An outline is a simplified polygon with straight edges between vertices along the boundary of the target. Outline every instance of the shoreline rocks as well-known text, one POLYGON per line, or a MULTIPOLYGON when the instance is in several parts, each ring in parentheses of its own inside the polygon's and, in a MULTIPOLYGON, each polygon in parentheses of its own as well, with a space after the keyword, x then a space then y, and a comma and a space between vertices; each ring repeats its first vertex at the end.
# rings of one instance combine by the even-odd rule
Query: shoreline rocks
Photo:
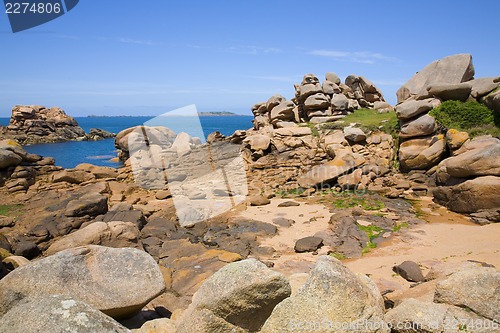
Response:
POLYGON ((93 128, 87 135, 74 118, 68 115, 61 109, 57 107, 45 108, 47 107, 36 105, 18 105, 13 107, 9 125, 4 127, 0 125, 0 139, 9 139, 17 141, 21 145, 62 142, 69 141, 96 141, 111 138, 115 136, 115 134, 99 129, 93 128))

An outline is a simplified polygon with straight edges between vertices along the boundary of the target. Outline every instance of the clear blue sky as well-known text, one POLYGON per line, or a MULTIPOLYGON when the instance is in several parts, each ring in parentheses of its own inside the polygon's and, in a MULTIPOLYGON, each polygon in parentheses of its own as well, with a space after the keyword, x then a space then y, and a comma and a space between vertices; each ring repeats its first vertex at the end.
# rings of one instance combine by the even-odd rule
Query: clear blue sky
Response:
POLYGON ((500 76, 499 12, 500 1, 367 1, 241 1, 81 0, 78 6, 65 15, 46 24, 24 32, 12 34, 5 12, 0 12, 0 117, 9 117, 12 106, 18 104, 37 104, 63 107, 70 115, 157 115, 172 109, 195 103, 200 111, 233 111, 239 113, 249 113, 252 105, 278 92, 290 99, 294 93, 293 83, 299 83, 305 73, 315 73, 322 80, 326 71, 335 71, 343 78, 350 74, 363 75, 377 84, 389 102, 394 103, 396 90, 416 72, 432 61, 457 53, 473 53, 477 77, 500 76))

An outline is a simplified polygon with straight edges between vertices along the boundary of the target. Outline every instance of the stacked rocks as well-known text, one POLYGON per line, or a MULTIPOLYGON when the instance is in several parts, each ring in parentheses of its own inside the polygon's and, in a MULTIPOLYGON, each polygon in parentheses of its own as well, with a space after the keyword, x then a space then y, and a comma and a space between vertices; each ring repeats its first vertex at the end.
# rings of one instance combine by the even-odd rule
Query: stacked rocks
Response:
POLYGON ((12 114, 10 122, 8 126, 1 129, 0 137, 10 138, 15 140, 22 144, 29 144, 59 142, 73 140, 85 140, 85 133, 73 117, 67 115, 62 109, 55 107, 49 109, 42 106, 15 106, 12 110, 12 114))
POLYGON ((345 83, 341 83, 339 76, 334 73, 327 73, 322 84, 314 74, 306 74, 301 83, 295 85, 295 97, 290 101, 280 95, 274 95, 266 102, 256 104, 251 108, 254 115, 254 128, 259 129, 271 125, 275 128, 291 127, 300 122, 308 121, 314 123, 330 122, 342 118, 348 113, 360 108, 392 109, 390 105, 386 103, 380 90, 371 81, 361 76, 351 75, 346 78, 345 83))
POLYGON ((500 155, 500 140, 490 137, 478 137, 471 140, 466 132, 461 132, 454 129, 439 130, 433 117, 427 113, 447 100, 472 101, 483 103, 496 112, 500 112, 500 77, 474 79, 474 68, 471 54, 458 54, 441 59, 432 63, 419 72, 400 88, 397 93, 399 103, 396 107, 396 113, 401 123, 399 160, 402 171, 423 170, 432 175, 436 170, 436 180, 439 187, 434 190, 435 199, 453 211, 472 214, 473 219, 479 223, 487 223, 493 221, 500 221, 500 214, 498 210, 500 199, 497 194, 500 189, 500 167, 498 163, 500 155))
POLYGON ((6 187, 10 193, 13 193, 25 191, 35 182, 35 175, 49 172, 59 169, 54 166, 54 160, 50 158, 45 158, 45 159, 38 155, 30 154, 23 149, 19 144, 12 140, 4 140, 0 142, 0 184, 6 187))
MULTIPOLYGON (((401 124, 400 138, 404 141, 400 148, 400 160, 401 166, 405 171, 414 170, 427 170, 440 162, 445 156, 447 144, 446 137, 437 133, 438 128, 434 119, 427 113, 432 109, 438 107, 442 101, 450 100, 473 101, 484 103, 494 110, 499 111, 500 92, 496 91, 500 85, 500 78, 483 78, 474 80, 474 68, 471 54, 458 54, 433 62, 415 75, 397 91, 398 103, 396 111, 401 124)), ((458 150, 453 144, 448 144, 448 148, 452 151, 458 150)))

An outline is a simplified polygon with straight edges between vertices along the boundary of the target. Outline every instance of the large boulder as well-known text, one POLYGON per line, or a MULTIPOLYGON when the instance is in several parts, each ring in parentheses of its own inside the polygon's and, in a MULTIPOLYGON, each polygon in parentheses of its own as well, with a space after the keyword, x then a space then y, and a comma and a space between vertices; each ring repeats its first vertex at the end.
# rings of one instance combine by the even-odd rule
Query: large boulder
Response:
POLYGON ((338 84, 328 80, 325 80, 322 85, 322 89, 324 93, 330 96, 334 94, 338 94, 342 92, 341 91, 338 85, 338 84))
POLYGON ((322 87, 319 82, 318 78, 313 74, 305 74, 300 85, 295 85, 296 91, 296 95, 299 101, 303 103, 309 96, 320 93, 323 93, 322 87))
POLYGON ((333 180, 355 168, 356 168, 364 164, 367 160, 361 154, 357 154, 346 151, 345 152, 337 151, 337 155, 333 160, 317 166, 315 166, 309 171, 298 178, 297 182, 301 187, 306 188, 317 186, 322 186, 327 184, 333 180))
POLYGON ((340 78, 336 73, 332 72, 327 72, 325 75, 325 79, 328 81, 335 83, 337 85, 339 85, 341 83, 341 79, 340 78))
POLYGON ((341 94, 334 94, 331 101, 332 109, 335 111, 343 111, 348 109, 349 105, 349 100, 345 95, 341 94))
POLYGON ((474 149, 446 159, 441 162, 438 167, 438 175, 442 178, 452 176, 450 177, 464 178, 482 176, 500 176, 500 144, 492 144, 480 149, 474 149))
POLYGON ((498 90, 484 97, 484 103, 491 109, 495 111, 500 114, 500 90, 498 90))
POLYGON ((295 121, 296 116, 295 115, 294 108, 297 106, 291 101, 287 101, 285 100, 281 102, 278 105, 274 106, 270 114, 270 120, 272 124, 275 124, 280 121, 295 121))
POLYGON ((14 152, 6 149, 0 149, 0 169, 3 169, 16 166, 22 163, 22 159, 23 158, 14 152))
POLYGON ((96 166, 91 164, 85 163, 83 163, 76 166, 74 170, 79 170, 87 172, 94 176, 94 177, 98 179, 115 178, 118 176, 118 172, 116 168, 101 166, 96 166))
POLYGON ((14 333, 38 333, 42 332, 59 333, 87 333, 91 332, 108 333, 128 333, 132 332, 108 316, 80 300, 66 296, 56 295, 45 295, 30 299, 11 308, 0 320, 0 331, 14 333))
POLYGON ((400 147, 399 159, 402 169, 407 170, 425 170, 439 163, 446 150, 446 141, 443 134, 430 137, 417 139, 413 139, 403 142, 400 147))
POLYGON ((256 134, 247 137, 244 139, 244 143, 248 144, 252 150, 256 151, 260 150, 264 151, 268 149, 271 142, 271 140, 269 136, 261 134, 256 134))
POLYGON ((87 215, 92 216, 96 216, 101 214, 105 214, 108 210, 108 197, 97 193, 88 193, 76 199, 70 201, 67 205, 64 214, 69 217, 78 217, 87 215))
POLYGON ((426 113, 436 106, 435 99, 426 99, 424 100, 409 100, 401 103, 396 106, 396 112, 399 119, 404 120, 408 120, 413 118, 424 113, 426 113))
POLYGON ((313 95, 312 95, 307 98, 304 103, 304 110, 308 111, 317 110, 327 110, 330 105, 330 101, 327 95, 326 95, 322 93, 318 93, 313 95))
POLYGON ((350 126, 344 128, 344 138, 348 140, 355 143, 361 142, 365 140, 366 140, 366 135, 362 129, 350 126))
POLYGON ((431 85, 428 89, 429 94, 440 99, 444 101, 453 100, 466 101, 469 97, 471 93, 472 87, 467 81, 463 83, 453 84, 435 84, 431 85))
POLYGON ((64 182, 75 184, 80 184, 84 182, 90 181, 95 179, 95 176, 92 174, 83 170, 71 169, 67 169, 52 173, 50 177, 51 182, 55 183, 64 182))
POLYGON ((441 304, 425 302, 417 299, 409 298, 400 303, 400 304, 386 313, 385 317, 385 321, 388 326, 393 327, 391 332, 398 333, 449 333, 465 331, 466 332, 472 332, 489 333, 498 331, 491 328, 497 326, 493 322, 464 309, 446 304, 441 304))
POLYGON ((180 132, 176 137, 171 147, 173 149, 176 151, 178 156, 184 156, 190 153, 193 145, 194 145, 194 143, 193 139, 189 134, 185 132, 180 132))
POLYGON ((354 97, 362 102, 361 99, 371 103, 378 101, 384 101, 382 93, 371 81, 364 77, 355 75, 350 75, 345 79, 345 84, 353 91, 354 97))
POLYGON ((500 207, 500 196, 498 195, 500 192, 500 177, 490 176, 485 176, 469 180, 455 186, 447 187, 437 187, 433 192, 434 197, 437 202, 447 207, 451 210, 460 213, 473 213, 481 210, 490 209, 494 209, 500 207))
POLYGON ((129 149, 133 149, 132 153, 140 151, 139 147, 146 147, 146 141, 149 146, 158 146, 163 149, 170 148, 175 140, 177 135, 175 132, 168 128, 163 126, 137 126, 123 130, 116 135, 114 144, 118 151, 118 156, 120 160, 124 161, 128 159, 130 155, 129 149))
POLYGON ((439 60, 435 61, 427 66, 416 74, 397 91, 398 104, 412 97, 421 98, 429 95, 428 90, 429 87, 436 84, 456 84, 469 81, 473 78, 475 73, 472 61, 472 56, 469 54, 456 54, 458 55, 449 56, 439 60))
POLYGON ((490 93, 496 89, 500 86, 500 77, 494 77, 490 78, 481 78, 473 80, 468 82, 472 87, 471 92, 471 97, 472 97, 478 100, 482 97, 490 93))
POLYGON ((45 252, 46 255, 51 255, 64 250, 87 245, 100 245, 109 247, 120 248, 125 247, 142 249, 142 246, 139 241, 140 231, 135 223, 129 222, 114 221, 109 223, 101 222, 95 222, 75 232, 65 236, 55 241, 45 252))
POLYGON ((500 322, 500 272, 493 268, 485 267, 476 268, 458 271, 446 279, 437 283, 436 287, 434 300, 435 302, 451 304, 457 306, 470 309, 475 313, 496 322, 500 322))
POLYGON ((387 332, 391 331, 384 325, 380 325, 383 319, 384 310, 382 297, 374 283, 367 276, 357 276, 336 259, 330 256, 322 256, 318 260, 307 281, 297 293, 278 304, 262 328, 261 333, 278 333, 303 331, 316 332, 387 332))
POLYGON ((9 309, 25 300, 56 294, 64 295, 78 299, 114 318, 121 318, 133 315, 151 300, 163 292, 165 288, 165 283, 160 270, 154 259, 148 253, 135 249, 115 249, 92 245, 67 250, 18 268, 0 281, 0 315, 7 313, 9 309))
POLYGON ((288 127, 284 128, 280 128, 275 130, 274 133, 276 136, 286 137, 291 136, 305 136, 310 135, 312 134, 312 130, 308 127, 288 127))
MULTIPOLYGON (((3 169, 17 166, 25 162, 31 163, 40 161, 42 158, 41 156, 33 154, 29 154, 20 144, 15 141, 10 139, 0 140, 0 169, 3 169)), ((22 176, 17 178, 23 178, 22 176)))
POLYGON ((265 104, 267 112, 272 112, 272 110, 273 108, 281 103, 286 101, 286 98, 278 94, 276 94, 269 98, 266 104, 265 104))
POLYGON ((187 333, 196 332, 204 333, 219 332, 255 332, 259 330, 271 313, 275 306, 291 295, 291 287, 286 277, 279 273, 271 270, 264 264, 255 259, 248 259, 243 261, 232 263, 219 270, 206 281, 195 294, 191 304, 184 314, 179 324, 178 331, 187 333))
POLYGON ((431 135, 435 132, 437 128, 435 120, 432 116, 427 114, 415 119, 402 124, 401 126, 400 137, 403 138, 407 138, 423 136, 431 135))
POLYGON ((500 139, 496 138, 493 138, 493 137, 489 135, 484 135, 486 136, 479 136, 465 142, 464 143, 459 149, 454 152, 454 155, 459 155, 472 150, 480 149, 484 149, 489 146, 492 145, 500 145, 500 139))

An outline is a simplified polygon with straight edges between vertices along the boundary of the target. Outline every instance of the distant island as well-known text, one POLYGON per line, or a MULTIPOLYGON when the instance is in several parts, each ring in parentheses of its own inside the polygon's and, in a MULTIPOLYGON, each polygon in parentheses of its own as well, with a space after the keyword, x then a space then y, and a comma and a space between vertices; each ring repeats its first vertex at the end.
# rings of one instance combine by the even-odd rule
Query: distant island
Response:
POLYGON ((221 111, 219 112, 198 112, 198 115, 201 116, 241 116, 238 114, 236 114, 232 112, 226 111, 221 111))

